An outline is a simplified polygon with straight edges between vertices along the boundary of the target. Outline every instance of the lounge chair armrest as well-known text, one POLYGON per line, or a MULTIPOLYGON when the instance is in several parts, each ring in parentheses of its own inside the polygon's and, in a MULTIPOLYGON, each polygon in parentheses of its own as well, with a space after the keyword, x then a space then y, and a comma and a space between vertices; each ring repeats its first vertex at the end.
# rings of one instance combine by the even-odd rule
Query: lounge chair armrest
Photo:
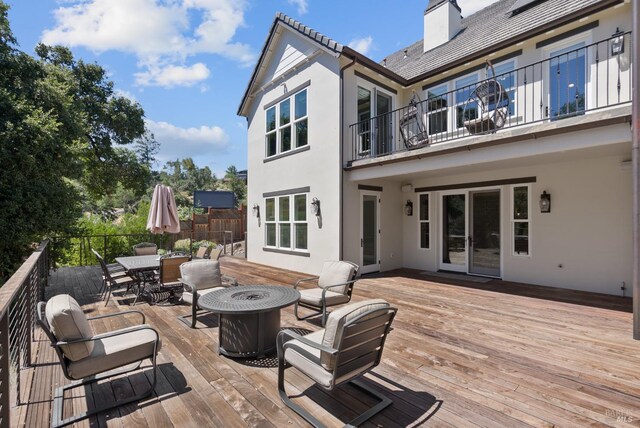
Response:
POLYGON ((130 333, 136 331, 147 330, 151 330, 155 333, 156 337, 156 342, 160 341, 159 340, 159 334, 156 329, 148 325, 140 325, 136 326, 133 326, 109 332, 99 334, 93 336, 89 338, 84 338, 66 341, 60 341, 56 343, 56 346, 68 345, 78 343, 101 340, 106 338, 113 337, 130 333))
POLYGON ((238 282, 236 278, 231 276, 226 275, 222 275, 222 279, 230 283, 231 286, 238 286, 238 282))
POLYGON ((285 337, 297 340, 304 344, 314 348, 332 355, 336 354, 339 350, 334 349, 318 343, 312 341, 299 334, 294 332, 291 330, 286 329, 279 332, 277 339, 277 343, 279 354, 291 345, 287 346, 289 340, 285 341, 285 337))
POLYGON ((352 280, 344 283, 333 285, 327 286, 323 288, 322 295, 323 300, 325 296, 327 291, 332 288, 349 286, 353 285, 357 280, 352 280))
POLYGON ((319 279, 318 275, 314 277, 304 278, 297 281, 296 282, 294 285, 294 289, 297 289, 300 284, 300 283, 307 282, 319 279))
POLYGON ((87 318, 90 321, 94 320, 101 319, 118 316, 135 313, 140 315, 142 319, 141 325, 142 324, 144 324, 146 320, 144 313, 138 310, 128 310, 124 311, 115 313, 96 316, 87 318))

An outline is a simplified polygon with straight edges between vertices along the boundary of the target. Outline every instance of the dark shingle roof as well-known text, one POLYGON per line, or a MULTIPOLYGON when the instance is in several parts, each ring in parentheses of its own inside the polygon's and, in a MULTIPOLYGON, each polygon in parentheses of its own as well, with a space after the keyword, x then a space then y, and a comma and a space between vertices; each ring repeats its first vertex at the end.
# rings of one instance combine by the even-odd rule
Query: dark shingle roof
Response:
POLYGON ((386 58, 386 68, 408 80, 443 67, 453 62, 525 33, 529 32, 539 27, 590 6, 605 2, 601 0, 547 0, 513 16, 506 13, 517 0, 499 0, 499 1, 462 20, 462 30, 450 41, 427 52, 423 52, 423 40, 418 41, 410 46, 402 49, 386 58), (407 54, 406 59, 404 52, 406 48, 407 54))
POLYGON ((430 0, 426 9, 425 8, 425 13, 430 10, 438 6, 443 3, 445 3, 449 1, 451 1, 456 8, 460 11, 461 11, 461 9, 458 5, 456 0, 430 0))

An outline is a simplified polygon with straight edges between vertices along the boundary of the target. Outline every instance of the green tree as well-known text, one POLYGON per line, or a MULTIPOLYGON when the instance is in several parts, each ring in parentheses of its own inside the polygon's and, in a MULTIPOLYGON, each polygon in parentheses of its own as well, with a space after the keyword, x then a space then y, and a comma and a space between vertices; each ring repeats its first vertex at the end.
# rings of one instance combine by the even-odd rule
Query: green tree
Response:
POLYGON ((162 183, 169 186, 173 189, 177 205, 183 207, 190 207, 193 203, 193 193, 197 190, 215 190, 217 186, 217 179, 208 166, 201 168, 196 165, 191 157, 180 160, 168 161, 161 172, 159 178, 162 183))
POLYGON ((112 82, 108 81, 104 69, 98 65, 75 61, 67 48, 39 45, 36 50, 39 58, 34 58, 17 49, 17 43, 11 31, 7 16, 8 6, 0 0, 0 162, 2 169, 0 176, 0 279, 11 273, 29 251, 32 245, 46 236, 74 232, 81 213, 83 196, 93 200, 113 193, 121 186, 142 195, 148 187, 149 167, 139 162, 136 153, 126 147, 145 136, 144 114, 140 105, 125 98, 114 96, 112 82))
POLYGON ((247 188, 246 184, 243 180, 238 177, 238 173, 237 169, 233 164, 226 169, 224 180, 226 188, 234 192, 236 197, 236 206, 238 207, 242 204, 246 204, 246 194, 247 188))

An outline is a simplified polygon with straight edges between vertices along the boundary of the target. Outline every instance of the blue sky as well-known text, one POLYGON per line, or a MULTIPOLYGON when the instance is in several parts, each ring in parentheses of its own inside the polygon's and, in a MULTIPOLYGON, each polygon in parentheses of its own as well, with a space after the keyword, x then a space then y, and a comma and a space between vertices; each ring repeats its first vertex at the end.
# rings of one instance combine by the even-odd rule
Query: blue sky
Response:
MULTIPOLYGON (((38 41, 69 46, 77 57, 89 62, 97 62, 106 69, 120 94, 133 98, 143 106, 149 126, 161 144, 158 160, 162 163, 177 158, 192 157, 199 166, 209 166, 220 178, 229 164, 246 169, 246 120, 236 115, 237 108, 276 12, 281 11, 341 43, 349 45, 377 61, 422 38, 423 12, 428 0, 186 0, 5 0, 10 6, 9 16, 12 28, 22 50, 31 54, 38 41)), ((465 17, 497 0, 457 0, 465 17)))

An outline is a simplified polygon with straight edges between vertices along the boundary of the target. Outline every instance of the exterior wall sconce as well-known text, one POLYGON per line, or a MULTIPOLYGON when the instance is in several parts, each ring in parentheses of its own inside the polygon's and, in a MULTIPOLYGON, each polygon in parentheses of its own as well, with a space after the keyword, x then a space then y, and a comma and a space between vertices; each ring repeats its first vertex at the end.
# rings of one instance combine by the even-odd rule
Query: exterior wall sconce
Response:
POLYGON ((548 213, 550 212, 551 202, 551 195, 549 194, 545 191, 543 191, 543 192, 540 196, 540 202, 539 200, 540 209, 541 213, 548 213))
POLYGON ((252 213, 254 217, 260 218, 260 209, 258 204, 254 204, 252 208, 252 213))
POLYGON ((413 214, 413 203, 411 200, 407 200, 406 204, 404 206, 404 211, 407 216, 412 216, 413 214))
POLYGON ((611 36, 615 37, 611 42, 611 55, 614 56, 624 53, 624 33, 617 28, 616 27, 616 32, 611 36))
POLYGON ((312 208, 312 211, 315 216, 319 216, 321 215, 320 200, 315 197, 312 200, 311 204, 312 208))

